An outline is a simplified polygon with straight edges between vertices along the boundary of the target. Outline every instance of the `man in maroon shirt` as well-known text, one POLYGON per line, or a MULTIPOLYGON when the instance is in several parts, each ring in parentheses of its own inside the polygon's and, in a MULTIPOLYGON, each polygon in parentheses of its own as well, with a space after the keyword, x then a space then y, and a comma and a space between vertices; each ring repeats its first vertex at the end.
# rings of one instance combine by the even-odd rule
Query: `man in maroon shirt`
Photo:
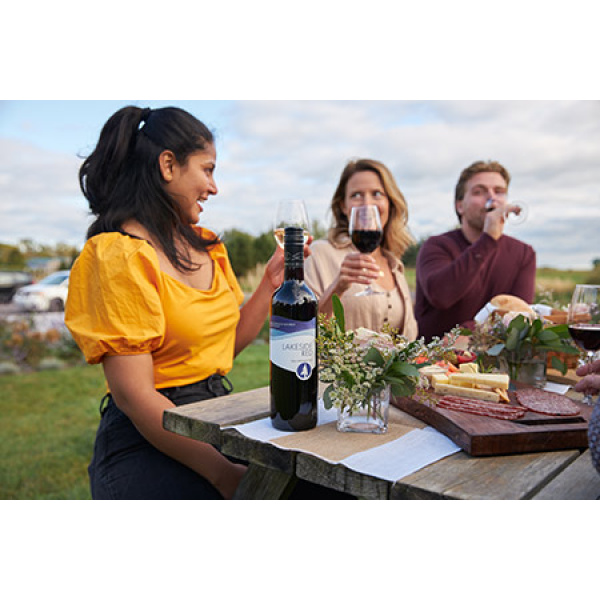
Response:
POLYGON ((455 208, 461 227, 441 235, 430 237, 423 245, 417 258, 415 315, 419 326, 419 334, 428 341, 434 336, 441 337, 456 325, 471 329, 476 314, 491 298, 499 294, 512 294, 530 303, 534 302, 536 259, 533 248, 503 233, 508 212, 518 212, 518 208, 506 202, 510 175, 500 163, 477 161, 462 172, 455 190, 455 208))

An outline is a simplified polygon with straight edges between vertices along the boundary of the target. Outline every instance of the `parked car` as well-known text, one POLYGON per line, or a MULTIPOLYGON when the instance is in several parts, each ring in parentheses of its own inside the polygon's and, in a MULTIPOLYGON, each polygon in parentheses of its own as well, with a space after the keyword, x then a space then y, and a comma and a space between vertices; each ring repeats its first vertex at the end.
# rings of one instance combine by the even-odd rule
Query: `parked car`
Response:
POLYGON ((15 293, 19 288, 32 283, 33 279, 31 274, 18 271, 0 271, 0 302, 6 303, 11 301, 15 293))
POLYGON ((68 291, 69 270, 63 270, 54 273, 34 284, 25 286, 19 289, 13 297, 13 301, 20 309, 36 311, 49 311, 56 312, 64 310, 66 300, 68 291))

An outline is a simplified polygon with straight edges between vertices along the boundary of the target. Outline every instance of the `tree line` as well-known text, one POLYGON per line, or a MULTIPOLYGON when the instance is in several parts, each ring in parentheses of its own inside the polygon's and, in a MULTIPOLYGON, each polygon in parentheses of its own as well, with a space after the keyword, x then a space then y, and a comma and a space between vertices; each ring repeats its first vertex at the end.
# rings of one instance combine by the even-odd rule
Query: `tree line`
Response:
MULTIPOLYGON (((227 249, 232 266, 237 277, 242 277, 252 270, 258 264, 265 264, 277 247, 272 232, 263 233, 256 237, 236 229, 232 229, 224 232, 221 237, 227 249)), ((419 249, 425 240, 423 238, 408 248, 402 258, 405 267, 415 267, 419 249)), ((327 231, 317 223, 313 223, 311 230, 314 239, 326 239, 327 231)))
MULTIPOLYGON (((257 264, 265 264, 277 247, 271 231, 263 233, 257 236, 235 229, 230 229, 221 234, 221 238, 225 244, 235 273, 237 277, 242 277, 255 268, 257 264)), ((27 239, 13 245, 0 243, 0 270, 27 270, 27 263, 33 258, 60 258, 60 269, 69 269, 80 251, 75 247, 62 243, 54 245, 42 245, 27 239)), ((413 245, 409 247, 401 258, 406 267, 415 267, 418 253, 426 238, 421 238, 413 245)), ((327 237, 327 231, 320 223, 314 221, 311 228, 311 233, 315 239, 323 239, 327 237)), ((593 264, 593 271, 600 274, 600 259, 594 259, 593 264)))
MULTIPOLYGON (((226 246, 236 277, 242 277, 255 268, 257 264, 265 264, 276 249, 276 243, 271 231, 263 233, 257 236, 235 229, 230 229, 221 234, 221 238, 226 246)), ((61 243, 53 245, 45 245, 36 243, 28 238, 15 245, 0 243, 0 270, 29 270, 28 265, 32 259, 41 258, 59 258, 61 269, 69 269, 78 255, 80 250, 76 247, 61 243)), ((420 241, 408 249, 403 257, 404 266, 415 267, 419 247, 424 240, 420 241)), ((312 224, 311 233, 315 239, 323 239, 327 237, 327 230, 316 221, 312 224)))

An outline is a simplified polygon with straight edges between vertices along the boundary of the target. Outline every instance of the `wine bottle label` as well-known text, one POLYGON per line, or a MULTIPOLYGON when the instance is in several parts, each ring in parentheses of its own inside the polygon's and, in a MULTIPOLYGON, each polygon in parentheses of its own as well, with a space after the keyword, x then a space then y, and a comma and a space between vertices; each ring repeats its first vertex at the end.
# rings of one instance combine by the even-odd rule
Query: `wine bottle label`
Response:
POLYGON ((303 381, 309 379, 316 365, 316 319, 314 318, 309 321, 299 321, 272 315, 270 323, 270 358, 271 362, 282 369, 295 373, 298 378, 303 381))

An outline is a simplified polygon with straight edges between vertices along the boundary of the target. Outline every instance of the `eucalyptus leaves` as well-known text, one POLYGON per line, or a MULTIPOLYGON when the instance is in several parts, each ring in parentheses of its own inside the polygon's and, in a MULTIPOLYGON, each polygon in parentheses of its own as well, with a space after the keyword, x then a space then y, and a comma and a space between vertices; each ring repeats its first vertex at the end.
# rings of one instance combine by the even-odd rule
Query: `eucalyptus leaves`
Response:
POLYGON ((334 317, 319 316, 319 335, 317 340, 320 368, 320 381, 329 384, 323 394, 324 405, 327 409, 334 407, 352 412, 367 405, 371 397, 389 385, 394 396, 409 396, 413 394, 419 379, 419 368, 425 364, 431 353, 440 349, 439 339, 426 346, 422 339, 411 342, 390 328, 378 333, 361 328, 355 331, 345 331, 344 310, 340 299, 333 295, 334 317), (418 358, 421 364, 416 364, 418 358))
MULTIPOLYGON (((559 325, 546 327, 541 319, 530 320, 520 313, 506 325, 500 320, 495 325, 493 331, 495 343, 485 351, 489 356, 498 356, 505 354, 509 356, 513 362, 520 362, 551 352, 570 354, 578 354, 578 350, 571 345, 567 325, 559 325)), ((554 355, 552 361, 552 366, 564 374, 567 370, 564 362, 554 355)))

